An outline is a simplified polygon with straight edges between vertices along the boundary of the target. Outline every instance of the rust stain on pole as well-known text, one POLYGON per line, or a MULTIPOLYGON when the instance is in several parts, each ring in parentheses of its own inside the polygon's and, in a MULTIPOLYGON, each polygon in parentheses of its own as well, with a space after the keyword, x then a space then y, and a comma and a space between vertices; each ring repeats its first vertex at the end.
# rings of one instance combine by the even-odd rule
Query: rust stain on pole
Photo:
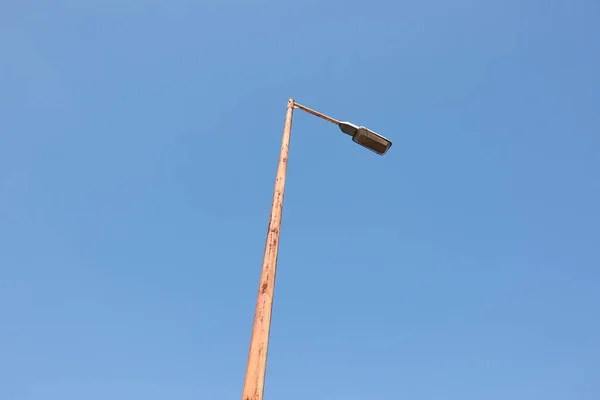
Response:
POLYGON ((295 105, 293 98, 288 101, 280 155, 275 185, 271 212, 262 267, 255 314, 245 379, 242 400, 262 400, 263 398, 268 346, 272 309, 280 230, 282 214, 285 183, 293 112, 295 105))

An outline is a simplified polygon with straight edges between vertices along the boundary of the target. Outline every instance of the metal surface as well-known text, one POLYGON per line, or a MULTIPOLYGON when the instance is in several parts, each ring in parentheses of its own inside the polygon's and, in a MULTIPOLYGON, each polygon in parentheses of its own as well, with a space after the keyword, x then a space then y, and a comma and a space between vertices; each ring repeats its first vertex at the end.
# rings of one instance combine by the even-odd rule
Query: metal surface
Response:
POLYGON ((341 122, 304 106, 295 103, 293 99, 288 99, 287 109, 279 161, 274 190, 272 206, 267 235, 258 293, 246 373, 243 391, 242 400, 263 400, 268 348, 275 281, 280 232, 289 147, 292 125, 293 109, 298 108, 320 118, 335 124, 346 134, 353 136, 353 140, 360 145, 382 155, 390 148, 391 142, 385 138, 363 127, 359 127, 348 122, 341 122))
POLYGON ((280 155, 276 178, 270 218, 262 267, 252 334, 242 400, 262 400, 263 398, 269 336, 273 300, 278 250, 283 204, 285 183, 293 112, 295 106, 294 99, 289 99, 288 102, 280 155))
POLYGON ((380 155, 384 155, 389 149, 392 145, 392 142, 386 138, 364 127, 359 127, 352 140, 356 143, 380 155))
POLYGON ((339 125, 340 123, 341 122, 324 114, 318 112, 302 105, 295 103, 295 108, 298 108, 313 115, 330 122, 339 125))
POLYGON ((358 126, 349 122, 340 122, 339 125, 341 131, 346 134, 350 136, 354 136, 359 128, 358 126))

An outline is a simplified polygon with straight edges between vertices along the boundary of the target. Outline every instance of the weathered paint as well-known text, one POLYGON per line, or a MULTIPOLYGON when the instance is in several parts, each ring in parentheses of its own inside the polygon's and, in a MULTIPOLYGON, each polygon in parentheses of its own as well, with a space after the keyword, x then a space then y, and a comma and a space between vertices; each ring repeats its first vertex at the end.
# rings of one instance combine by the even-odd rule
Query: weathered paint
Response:
POLYGON ((294 100, 289 98, 288 102, 280 155, 276 178, 270 218, 262 267, 255 314, 242 400, 262 400, 263 398, 269 336, 272 311, 277 260, 284 194, 293 111, 295 107, 294 100))

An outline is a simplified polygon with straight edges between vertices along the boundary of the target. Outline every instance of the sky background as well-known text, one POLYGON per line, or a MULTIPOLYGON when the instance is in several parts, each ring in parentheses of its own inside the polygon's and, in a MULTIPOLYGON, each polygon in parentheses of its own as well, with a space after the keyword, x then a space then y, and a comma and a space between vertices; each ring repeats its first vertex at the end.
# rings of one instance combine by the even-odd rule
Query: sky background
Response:
POLYGON ((133 0, 2 1, 0 9, 0 397, 4 400, 240 399, 287 97, 335 117, 369 127, 395 142, 385 158, 364 150, 329 124, 297 110, 293 124, 265 399, 557 400, 597 400, 600 396, 600 23, 600 3, 594 0, 415 1, 133 0))

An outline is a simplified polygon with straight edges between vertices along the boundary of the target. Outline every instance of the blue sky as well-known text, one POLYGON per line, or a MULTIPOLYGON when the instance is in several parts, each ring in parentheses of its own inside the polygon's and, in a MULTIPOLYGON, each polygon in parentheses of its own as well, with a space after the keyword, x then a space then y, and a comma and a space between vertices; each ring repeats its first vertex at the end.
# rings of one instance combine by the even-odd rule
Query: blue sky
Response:
POLYGON ((5 1, 0 7, 0 396, 5 400, 236 399, 241 393, 287 97, 337 118, 368 126, 395 141, 388 155, 381 158, 359 147, 331 125, 297 110, 293 127, 265 399, 586 400, 600 397, 600 246, 600 40, 600 7, 597 1, 397 1, 146 0, 5 1))

